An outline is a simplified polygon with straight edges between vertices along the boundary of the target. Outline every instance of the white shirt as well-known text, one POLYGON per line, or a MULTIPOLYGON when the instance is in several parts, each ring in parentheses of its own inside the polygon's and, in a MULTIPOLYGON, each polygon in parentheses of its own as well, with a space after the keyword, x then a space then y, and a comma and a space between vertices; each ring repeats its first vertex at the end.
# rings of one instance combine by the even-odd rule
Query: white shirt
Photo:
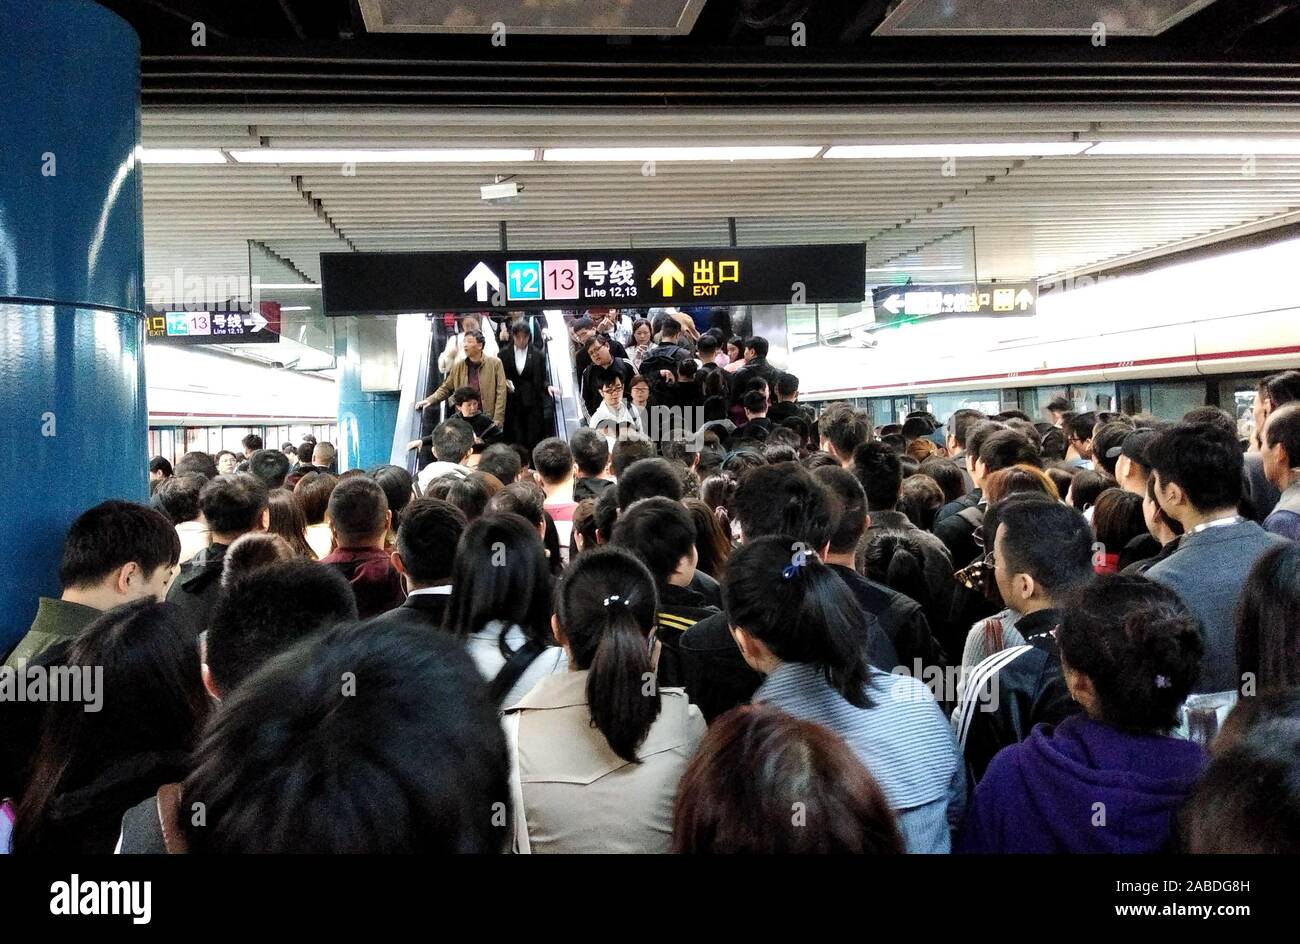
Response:
POLYGON ((523 373, 527 358, 527 348, 520 349, 514 346, 514 359, 517 373, 520 375, 523 373))
POLYGON ((642 431, 639 412, 629 410, 626 401, 621 401, 617 410, 613 410, 602 400, 600 405, 590 418, 589 425, 593 428, 598 428, 602 422, 611 423, 615 425, 630 424, 638 432, 642 431))
POLYGON ((407 595, 408 598, 418 595, 450 595, 452 591, 452 584, 446 584, 437 586, 417 589, 409 591, 407 595))

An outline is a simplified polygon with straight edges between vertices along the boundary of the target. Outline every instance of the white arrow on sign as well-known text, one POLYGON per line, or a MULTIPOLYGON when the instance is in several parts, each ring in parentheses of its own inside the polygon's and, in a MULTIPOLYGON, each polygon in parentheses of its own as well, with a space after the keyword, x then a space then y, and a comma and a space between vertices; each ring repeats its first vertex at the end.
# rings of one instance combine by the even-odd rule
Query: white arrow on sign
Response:
POLYGON ((1029 306, 1033 303, 1033 297, 1028 289, 1021 289, 1017 296, 1016 301, 1018 306, 1022 311, 1027 310, 1029 306))
POLYGON ((255 333, 266 327, 268 323, 267 319, 258 312, 252 312, 249 321, 246 321, 246 324, 251 323, 252 327, 249 333, 255 333))
POLYGON ((464 279, 464 290, 468 292, 473 285, 477 291, 477 301, 482 302, 488 301, 489 296, 488 292, 489 288, 500 289, 501 283, 499 277, 481 260, 464 279))
POLYGON ((890 314, 897 315, 902 308, 902 296, 897 294, 892 294, 884 301, 882 305, 890 314))

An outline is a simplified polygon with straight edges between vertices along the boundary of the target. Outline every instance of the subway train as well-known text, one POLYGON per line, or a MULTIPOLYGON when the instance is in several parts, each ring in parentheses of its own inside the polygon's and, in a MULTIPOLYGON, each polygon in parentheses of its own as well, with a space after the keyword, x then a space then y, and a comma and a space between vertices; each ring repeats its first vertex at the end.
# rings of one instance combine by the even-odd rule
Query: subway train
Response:
POLYGON ((150 456, 162 456, 173 462, 186 452, 200 450, 214 454, 224 448, 242 455, 241 439, 251 432, 261 436, 266 447, 277 448, 286 442, 300 443, 309 432, 320 441, 336 442, 336 385, 329 378, 265 365, 212 350, 197 350, 157 344, 146 347, 146 369, 150 456))
POLYGON ((1237 416, 1243 437, 1251 433, 1251 405, 1258 382, 1267 373, 1300 367, 1300 302, 1290 284, 1276 275, 1295 266, 1300 240, 1293 239, 1111 278, 1041 286, 1036 318, 930 319, 896 325, 870 325, 851 333, 841 345, 797 348, 789 356, 788 369, 802 378, 801 399, 814 404, 847 399, 870 411, 876 425, 898 422, 911 410, 928 409, 941 419, 965 406, 991 413, 1015 408, 1037 418, 1052 396, 1063 395, 1079 409, 1112 410, 1174 418, 1199 405, 1218 405, 1237 416))

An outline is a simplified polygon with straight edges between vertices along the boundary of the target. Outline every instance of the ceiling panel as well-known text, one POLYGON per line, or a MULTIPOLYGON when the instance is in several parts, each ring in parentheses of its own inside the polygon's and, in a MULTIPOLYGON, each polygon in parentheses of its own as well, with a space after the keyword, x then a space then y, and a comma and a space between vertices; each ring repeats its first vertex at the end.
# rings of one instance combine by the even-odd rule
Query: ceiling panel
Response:
MULTIPOLYGON (((587 163, 280 165, 149 165, 144 168, 147 284, 174 284, 177 271, 203 279, 247 275, 247 244, 257 240, 309 279, 318 279, 320 251, 496 248, 503 220, 513 247, 543 248, 725 243, 731 216, 741 245, 865 241, 870 267, 958 266, 930 272, 978 271, 979 278, 1049 278, 1292 217, 1300 208, 1300 156, 1083 156, 1070 157, 755 161, 691 163, 587 163), (503 207, 480 199, 479 186, 509 174, 524 187, 517 203, 503 207)), ((146 109, 143 127, 146 148, 475 148, 506 147, 816 145, 917 142, 1118 140, 1225 135, 1300 138, 1300 113, 1293 109, 1098 108, 847 110, 675 110, 670 112, 377 109, 356 110, 146 109)))

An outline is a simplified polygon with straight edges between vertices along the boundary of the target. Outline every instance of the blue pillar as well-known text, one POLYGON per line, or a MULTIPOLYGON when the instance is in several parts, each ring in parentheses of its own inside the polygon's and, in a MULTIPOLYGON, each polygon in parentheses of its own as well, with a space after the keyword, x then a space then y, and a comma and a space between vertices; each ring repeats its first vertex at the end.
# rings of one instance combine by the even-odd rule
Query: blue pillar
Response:
POLYGON ((390 462, 393 437, 397 421, 400 392, 365 392, 361 384, 361 348, 356 317, 334 318, 335 350, 337 369, 338 410, 337 414, 339 471, 356 468, 369 469, 390 462))
POLYGON ((65 531, 77 514, 106 499, 147 500, 147 423, 143 355, 143 263, 141 182, 136 156, 140 132, 140 54, 138 37, 125 21, 89 0, 4 0, 0 5, 0 312, 0 546, 0 651, 6 651, 25 633, 35 613, 38 595, 59 596, 58 567, 65 531))

